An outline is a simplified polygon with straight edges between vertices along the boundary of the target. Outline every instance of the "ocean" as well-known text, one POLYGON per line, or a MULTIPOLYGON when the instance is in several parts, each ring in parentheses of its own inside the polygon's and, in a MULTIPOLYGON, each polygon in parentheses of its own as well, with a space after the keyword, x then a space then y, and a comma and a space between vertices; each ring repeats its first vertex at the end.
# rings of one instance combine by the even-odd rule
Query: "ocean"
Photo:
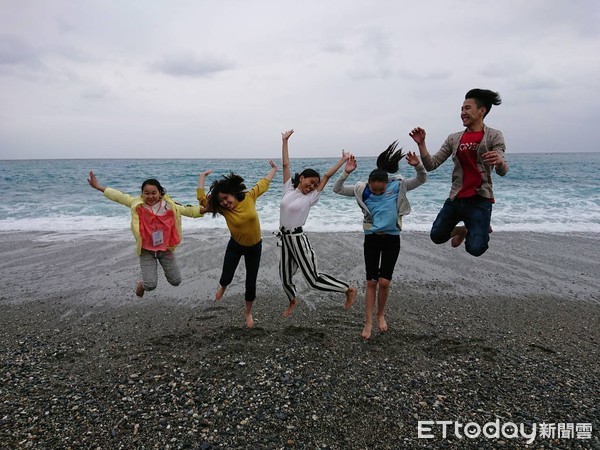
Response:
MULTIPOLYGON (((198 172, 212 168, 214 172, 207 180, 207 186, 220 175, 233 171, 243 176, 249 188, 269 171, 268 161, 264 159, 114 159, 78 159, 74 160, 0 160, 0 190, 3 200, 0 204, 0 231, 37 231, 90 234, 129 229, 130 216, 128 209, 112 202, 88 185, 86 179, 90 170, 94 171, 101 184, 135 195, 139 194, 141 183, 147 178, 157 178, 175 201, 184 204, 196 204, 195 194, 198 172)), ((496 200, 493 211, 492 224, 495 231, 530 231, 548 233, 600 233, 600 153, 547 153, 543 154, 507 154, 510 170, 506 177, 494 176, 494 189, 496 200)), ((428 176, 428 182, 407 194, 413 210, 403 221, 404 231, 428 231, 449 192, 452 164, 449 160, 428 176)), ((337 174, 327 186, 318 204, 312 208, 305 229, 310 232, 361 231, 362 215, 354 199, 337 195, 331 190, 337 174)), ((281 167, 269 190, 256 202, 263 231, 275 231, 278 227, 282 180, 281 160, 275 161, 281 167)), ((201 219, 183 219, 184 230, 203 229, 226 229, 223 217, 207 216, 201 219)), ((323 174, 334 162, 334 158, 292 159, 292 172, 311 167, 323 174)), ((375 158, 358 158, 358 168, 346 183, 364 180, 375 165, 375 158)), ((402 160, 400 173, 406 177, 413 177, 416 171, 402 160)))

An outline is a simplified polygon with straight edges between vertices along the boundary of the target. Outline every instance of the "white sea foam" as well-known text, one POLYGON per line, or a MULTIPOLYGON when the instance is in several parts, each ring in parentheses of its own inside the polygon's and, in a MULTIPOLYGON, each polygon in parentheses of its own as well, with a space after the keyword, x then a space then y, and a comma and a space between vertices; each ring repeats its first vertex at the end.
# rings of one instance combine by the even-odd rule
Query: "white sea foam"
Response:
MULTIPOLYGON (((197 175, 190 167, 210 167, 216 170, 207 183, 232 169, 239 170, 245 177, 249 188, 266 173, 266 161, 249 161, 214 160, 210 161, 170 161, 164 164, 139 160, 107 160, 75 161, 0 161, 0 189, 3 193, 3 201, 0 205, 0 231, 41 231, 87 235, 99 232, 129 231, 130 215, 128 209, 110 201, 89 187, 85 180, 90 169, 94 169, 103 183, 134 194, 145 177, 158 177, 174 198, 183 203, 196 204, 195 191, 197 175)), ((491 223, 496 231, 513 231, 559 233, 567 232, 600 233, 600 154, 507 155, 512 168, 507 176, 494 178, 495 203, 491 223)), ((404 231, 429 231, 449 191, 452 164, 448 162, 429 174, 427 184, 407 193, 413 210, 403 221, 404 231)), ((312 209, 305 227, 308 232, 362 232, 362 214, 354 199, 333 194, 330 184, 324 191, 318 204, 312 209)), ((257 206, 263 231, 268 232, 277 230, 279 221, 279 203, 281 195, 281 179, 275 179, 266 193, 258 199, 257 206)), ((201 219, 183 218, 183 230, 226 230, 224 218, 207 216, 201 219)), ((312 166, 322 173, 330 166, 333 159, 293 160, 294 170, 312 166)), ((365 179, 374 162, 373 158, 361 158, 357 172, 353 173, 348 183, 365 179)), ((413 176, 414 170, 405 165, 400 169, 405 176, 413 176)))
MULTIPOLYGON (((19 231, 51 232, 87 235, 95 233, 116 232, 125 231, 129 233, 130 225, 130 219, 126 214, 120 217, 86 216, 69 216, 50 218, 8 219, 0 220, 0 232, 19 231)), ((569 220, 569 216, 564 214, 545 217, 537 215, 526 217, 519 215, 511 219, 510 214, 505 217, 499 214, 493 216, 492 225, 495 231, 508 231, 554 233, 577 232, 600 233, 600 219, 580 220, 569 220)), ((324 214, 313 214, 308 220, 304 228, 308 232, 362 232, 362 214, 358 213, 346 216, 342 219, 333 219, 324 214)), ((194 220, 183 217, 183 230, 226 230, 226 225, 223 218, 206 217, 194 220)), ((429 214, 411 214, 403 219, 403 231, 430 231, 435 215, 429 214)), ((261 219, 261 227, 263 231, 270 232, 277 231, 279 224, 277 216, 262 214, 261 219)))

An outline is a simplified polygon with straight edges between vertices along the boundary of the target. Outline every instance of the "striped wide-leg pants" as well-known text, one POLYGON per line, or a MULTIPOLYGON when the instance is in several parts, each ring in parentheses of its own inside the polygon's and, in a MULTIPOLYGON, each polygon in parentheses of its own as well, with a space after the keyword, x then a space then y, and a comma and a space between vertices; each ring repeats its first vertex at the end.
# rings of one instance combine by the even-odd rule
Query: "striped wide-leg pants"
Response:
POLYGON ((314 289, 325 291, 338 292, 345 293, 349 288, 348 284, 329 275, 318 272, 316 264, 315 254, 306 235, 302 232, 298 233, 281 233, 281 239, 282 243, 281 248, 281 255, 279 268, 280 276, 284 290, 289 299, 291 300, 296 298, 296 288, 293 282, 293 277, 299 269, 310 286, 314 289))

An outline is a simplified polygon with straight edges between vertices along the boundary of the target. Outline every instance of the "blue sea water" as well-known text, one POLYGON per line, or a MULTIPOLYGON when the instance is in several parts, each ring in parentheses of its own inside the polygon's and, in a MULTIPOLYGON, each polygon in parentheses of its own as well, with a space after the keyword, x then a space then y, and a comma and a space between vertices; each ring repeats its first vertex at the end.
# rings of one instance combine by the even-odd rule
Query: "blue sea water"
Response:
MULTIPOLYGON (((177 202, 184 204, 196 204, 195 193, 198 173, 209 168, 214 170, 207 183, 232 170, 245 177, 248 188, 269 171, 268 161, 263 159, 208 159, 172 160, 152 159, 82 160, 0 160, 0 190, 3 200, 0 204, 0 231, 46 231, 91 233, 108 230, 124 230, 129 228, 130 214, 126 208, 110 201, 88 185, 86 179, 90 170, 94 171, 101 184, 135 195, 139 192, 142 181, 147 178, 157 178, 177 202)), ((496 201, 493 211, 492 224, 496 231, 572 232, 600 233, 600 153, 549 153, 543 154, 506 154, 511 169, 506 177, 493 176, 496 201)), ((448 161, 429 175, 427 183, 407 194, 413 210, 403 221, 405 230, 428 231, 449 192, 452 162, 448 161)), ((354 199, 333 194, 332 186, 336 176, 326 188, 319 203, 311 211, 306 227, 308 231, 361 231, 362 215, 354 199)), ((263 230, 272 231, 278 228, 282 175, 279 171, 269 191, 259 199, 257 205, 263 230)), ((292 171, 299 171, 310 166, 323 174, 336 160, 332 158, 316 159, 292 159, 292 171)), ((201 219, 184 219, 184 229, 226 228, 223 218, 207 216, 201 219)), ((375 158, 358 158, 359 169, 351 175, 348 183, 364 180, 375 165, 375 158)), ((403 161, 399 172, 406 177, 414 177, 414 169, 403 161)))

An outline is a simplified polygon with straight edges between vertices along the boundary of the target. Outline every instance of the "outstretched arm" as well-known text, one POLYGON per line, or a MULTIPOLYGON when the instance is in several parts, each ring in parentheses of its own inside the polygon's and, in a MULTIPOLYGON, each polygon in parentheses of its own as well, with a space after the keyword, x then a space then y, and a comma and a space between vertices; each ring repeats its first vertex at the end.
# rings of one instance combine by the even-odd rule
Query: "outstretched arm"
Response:
POLYGON ((205 212, 205 208, 198 205, 178 205, 177 203, 176 207, 180 214, 187 217, 194 218, 204 217, 203 216, 205 212))
POLYGON ((93 171, 89 171, 89 177, 87 180, 91 187, 102 192, 104 192, 106 188, 105 187, 100 185, 93 171))
POLYGON ((346 196, 354 196, 354 186, 345 186, 344 183, 348 177, 357 167, 357 163, 354 156, 350 154, 350 156, 346 163, 344 170, 338 179, 335 183, 333 187, 333 191, 338 194, 346 196))
POLYGON ((247 196, 249 196, 255 200, 265 192, 269 189, 270 183, 274 177, 278 169, 277 165, 270 159, 269 162, 271 169, 267 175, 263 178, 259 180, 255 186, 246 193, 247 196))
POLYGON ((204 189, 205 187, 205 180, 208 175, 212 174, 213 171, 210 169, 200 173, 198 178, 198 182, 197 189, 204 189))
POLYGON ((414 152, 410 152, 410 150, 406 155, 405 160, 406 158, 407 163, 412 166, 415 167, 420 163, 419 159, 414 152))
POLYGON ((342 151, 342 156, 335 165, 330 168, 323 176, 317 189, 320 193, 324 189, 327 184, 329 180, 339 169, 343 165, 351 158, 354 158, 352 154, 343 150, 342 151))
POLYGON ((105 197, 111 200, 121 204, 125 206, 131 207, 135 198, 118 190, 107 187, 100 185, 92 170, 91 172, 90 170, 89 177, 87 180, 91 187, 104 193, 105 197))
POLYGON ((426 133, 424 129, 416 126, 409 134, 418 146, 422 162, 426 170, 430 171, 434 170, 450 157, 452 153, 451 142, 449 138, 445 141, 439 151, 432 156, 428 151, 425 141, 426 133))
POLYGON ((282 133, 282 157, 283 175, 283 179, 284 185, 291 177, 290 166, 288 146, 288 141, 291 135, 293 134, 294 130, 292 129, 282 133))
POLYGON ((417 127, 412 130, 409 134, 418 146, 420 154, 422 159, 428 157, 429 153, 425 141, 426 136, 426 132, 422 127, 417 127))
POLYGON ((271 167, 271 169, 267 175, 264 178, 270 181, 273 179, 278 169, 278 166, 271 160, 269 160, 269 163, 271 167))
POLYGON ((200 173, 198 178, 197 193, 197 198, 199 202, 202 207, 207 207, 207 198, 205 188, 205 178, 212 173, 211 169, 205 171, 200 173))
POLYGON ((415 168, 417 175, 416 177, 405 180, 407 188, 407 190, 411 190, 417 187, 426 182, 427 178, 427 173, 425 169, 414 152, 408 152, 406 156, 406 160, 408 164, 415 168))

